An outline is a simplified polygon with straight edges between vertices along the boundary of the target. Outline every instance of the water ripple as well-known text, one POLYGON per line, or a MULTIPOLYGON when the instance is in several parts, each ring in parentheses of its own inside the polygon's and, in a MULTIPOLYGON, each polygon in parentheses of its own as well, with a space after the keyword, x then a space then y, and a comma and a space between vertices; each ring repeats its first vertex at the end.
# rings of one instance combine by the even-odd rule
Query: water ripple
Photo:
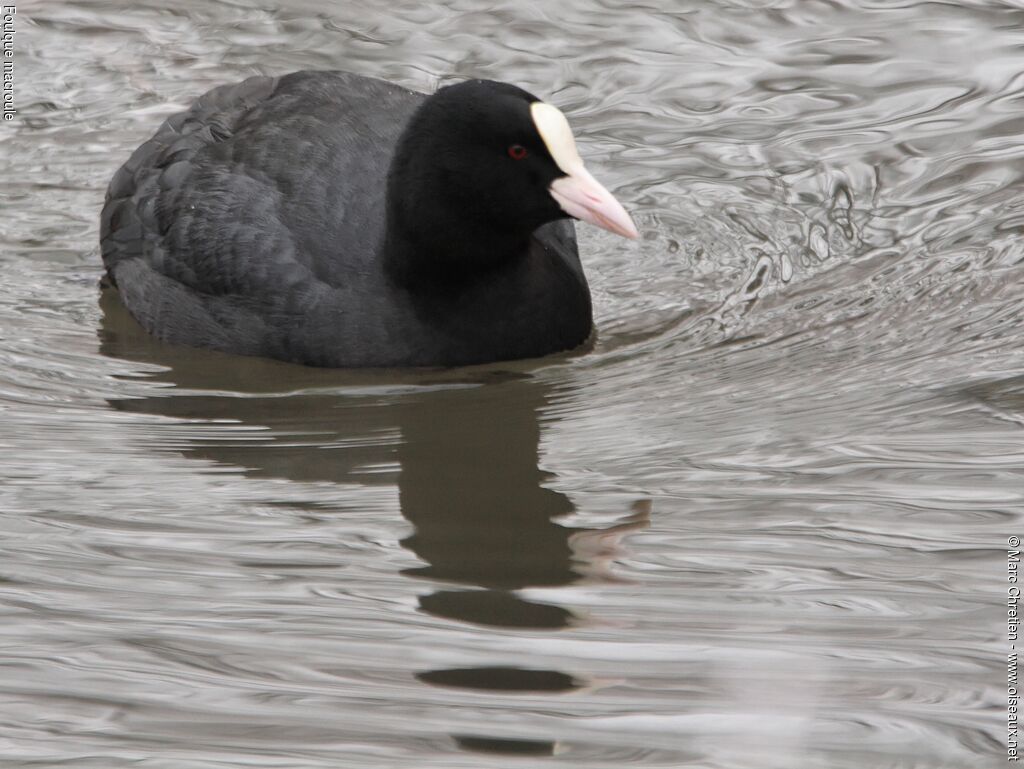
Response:
POLYGON ((225 1, 164 6, 38 1, 19 23, 19 120, 5 126, 4 291, 0 299, 0 745, 7 767, 472 767, 555 760, 583 767, 976 767, 1003 753, 1000 549, 1024 512, 1024 347, 1020 342, 1024 276, 1020 7, 1000 0, 698 0, 682 5, 592 3, 297 3, 260 9, 225 1), (427 375, 352 375, 167 347, 144 336, 108 293, 98 300, 97 214, 110 173, 162 118, 218 83, 304 68, 342 68, 426 90, 470 75, 511 80, 555 101, 572 116, 584 155, 635 214, 644 238, 632 244, 580 228, 600 329, 592 350, 549 360, 427 375))

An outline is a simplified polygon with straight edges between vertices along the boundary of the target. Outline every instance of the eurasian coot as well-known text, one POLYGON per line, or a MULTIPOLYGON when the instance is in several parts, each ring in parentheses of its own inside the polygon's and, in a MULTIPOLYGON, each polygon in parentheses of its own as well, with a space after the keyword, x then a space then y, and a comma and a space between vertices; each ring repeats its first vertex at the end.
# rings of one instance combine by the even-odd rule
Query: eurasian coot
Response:
POLYGON ((428 96, 379 80, 346 73, 303 71, 278 78, 256 77, 209 91, 188 110, 170 117, 112 178, 102 215, 101 246, 108 277, 132 315, 152 334, 169 342, 329 367, 451 366, 539 356, 579 346, 592 331, 591 302, 570 216, 630 238, 638 234, 627 212, 584 168, 562 112, 516 86, 477 79, 446 87, 428 96))

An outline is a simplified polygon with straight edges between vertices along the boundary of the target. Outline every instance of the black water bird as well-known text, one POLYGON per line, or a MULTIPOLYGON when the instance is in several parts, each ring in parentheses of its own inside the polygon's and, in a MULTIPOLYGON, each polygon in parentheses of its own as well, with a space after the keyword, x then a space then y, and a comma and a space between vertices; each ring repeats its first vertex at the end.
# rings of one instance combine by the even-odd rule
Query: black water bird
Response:
POLYGON ((514 85, 477 79, 446 87, 428 96, 383 81, 347 73, 305 71, 277 78, 259 77, 210 90, 188 110, 170 117, 112 178, 101 218, 101 247, 108 278, 131 313, 149 333, 169 342, 329 367, 451 366, 540 356, 580 346, 592 332, 591 301, 570 218, 582 219, 629 238, 638 234, 625 209, 585 170, 566 118, 558 109, 514 85))

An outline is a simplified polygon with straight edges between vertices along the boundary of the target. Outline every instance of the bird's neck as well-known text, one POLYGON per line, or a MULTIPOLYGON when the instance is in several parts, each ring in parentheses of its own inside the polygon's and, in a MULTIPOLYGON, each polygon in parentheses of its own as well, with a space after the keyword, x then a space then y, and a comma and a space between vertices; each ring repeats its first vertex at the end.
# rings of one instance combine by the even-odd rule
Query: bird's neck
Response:
POLYGON ((471 217, 452 211, 443 199, 427 198, 420 200, 391 200, 389 195, 386 220, 381 249, 381 258, 390 278, 407 287, 462 286, 484 279, 498 270, 523 259, 528 250, 530 233, 518 233, 489 227, 471 217))

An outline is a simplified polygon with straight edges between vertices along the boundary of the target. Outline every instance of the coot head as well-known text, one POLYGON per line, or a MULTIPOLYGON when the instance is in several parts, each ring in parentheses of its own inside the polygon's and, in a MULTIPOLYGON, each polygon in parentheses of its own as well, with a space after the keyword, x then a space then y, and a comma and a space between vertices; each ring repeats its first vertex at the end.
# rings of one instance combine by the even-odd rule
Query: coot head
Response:
POLYGON ((558 109, 518 87, 494 81, 472 80, 440 89, 426 100, 406 126, 391 166, 388 186, 389 234, 402 236, 430 258, 463 263, 497 261, 523 251, 530 234, 540 225, 562 218, 577 218, 631 239, 638 236, 632 220, 615 198, 588 173, 579 155, 567 119, 558 109))

